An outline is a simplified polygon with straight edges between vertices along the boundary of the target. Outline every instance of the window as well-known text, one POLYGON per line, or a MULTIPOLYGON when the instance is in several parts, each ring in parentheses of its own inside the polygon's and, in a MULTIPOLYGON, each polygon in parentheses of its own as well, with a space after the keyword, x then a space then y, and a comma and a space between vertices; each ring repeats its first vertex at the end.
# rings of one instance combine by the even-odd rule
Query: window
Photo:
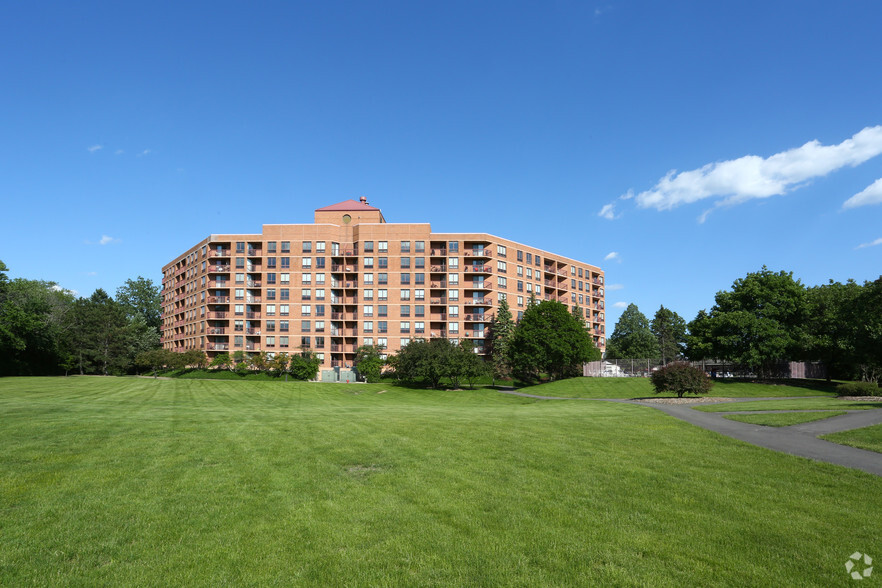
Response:
POLYGON ((507 286, 507 279, 504 277, 499 277, 497 280, 498 286, 501 288, 506 288, 507 286))
POLYGON ((578 270, 578 276, 579 278, 583 278, 583 270, 584 269, 580 268, 578 270))
POLYGON ((414 292, 414 299, 418 301, 426 299, 425 298, 425 290, 423 289, 415 289, 414 292))
POLYGON ((315 332, 319 333, 325 331, 325 321, 321 320, 323 321, 316 321, 315 324, 315 332))
POLYGON ((459 258, 457 257, 449 257, 448 260, 448 265, 449 269, 453 270, 457 270, 459 267, 459 258))
POLYGON ((506 300, 507 298, 507 294, 502 292, 499 292, 498 295, 498 300, 501 301, 506 300))
POLYGON ((325 258, 323 257, 316 257, 315 260, 315 268, 320 269, 326 268, 325 267, 325 258))
POLYGON ((580 281, 578 283, 578 288, 580 291, 583 290, 583 283, 584 282, 580 281))
POLYGON ((265 322, 267 331, 271 331, 269 332, 275 331, 275 321, 273 320, 269 320, 265 322))
POLYGON ((576 287, 576 281, 575 279, 571 279, 571 289, 575 289, 576 287))
POLYGON ((382 317, 386 317, 388 312, 387 307, 387 305, 378 305, 377 310, 377 316, 382 317))
POLYGON ((244 253, 245 251, 245 243, 243 242, 237 242, 236 245, 236 252, 239 253, 244 253))
POLYGON ((323 304, 319 304, 315 305, 315 315, 318 316, 324 316, 325 314, 325 305, 323 304))
POLYGON ((524 274, 524 270, 523 266, 518 265, 517 268, 516 272, 518 276, 523 276, 524 274))
POLYGON ((523 307, 524 301, 524 297, 522 296, 517 296, 517 306, 522 307, 523 307))
POLYGON ((379 241, 378 244, 378 252, 381 253, 387 253, 388 251, 388 242, 386 241, 379 241))
POLYGON ((289 331, 289 321, 287 320, 281 320, 280 323, 280 331, 285 332, 289 331))
POLYGON ((528 279, 532 279, 533 274, 531 268, 527 268, 526 271, 526 278, 528 279))
POLYGON ((373 316, 373 305, 365 305, 363 308, 363 312, 365 317, 369 317, 373 316))
POLYGON ((366 268, 373 268, 374 266, 374 258, 372 257, 365 257, 363 260, 363 267, 366 268))
POLYGON ((289 253, 290 251, 290 242, 288 241, 282 241, 281 244, 281 252, 284 253, 289 253))
POLYGON ((388 290, 386 289, 378 289, 377 292, 377 300, 382 301, 384 301, 388 299, 388 290))
POLYGON ((312 275, 309 273, 303 273, 305 274, 301 274, 301 280, 302 284, 306 285, 311 284, 312 280, 312 275))
POLYGON ((312 265, 312 259, 309 257, 306 257, 302 258, 301 263, 303 269, 311 269, 312 265))
POLYGON ((363 345, 368 346, 373 346, 373 337, 365 337, 363 340, 363 345))
POLYGON ((452 290, 448 290, 448 296, 449 300, 453 301, 457 301, 459 298, 459 292, 460 291, 451 289, 452 290))
POLYGON ((234 338, 234 345, 237 347, 242 347, 243 345, 243 336, 237 334, 234 338))
POLYGON ((235 279, 236 283, 244 283, 245 281, 245 274, 243 273, 237 273, 235 279))
POLYGON ((411 246, 410 241, 401 241, 400 246, 400 252, 403 253, 409 253, 411 250, 411 246))
POLYGON ((304 300, 311 300, 312 296, 311 295, 311 289, 301 289, 301 299, 304 300))
MULTIPOLYGON (((280 283, 283 284, 289 284, 290 282, 290 274, 288 273, 280 273, 279 275, 280 283)), ((269 278, 268 281, 269 283, 269 278)))
POLYGON ((301 332, 307 333, 306 332, 311 332, 311 321, 309 320, 302 320, 301 323, 301 332))
POLYGON ((401 333, 409 333, 410 331, 410 322, 408 321, 402 321, 400 324, 400 329, 401 333))
POLYGON ((579 301, 579 303, 582 304, 584 303, 583 299, 583 295, 581 294, 578 295, 579 301))
POLYGON ((400 308, 400 316, 403 317, 409 317, 410 315, 410 305, 402 305, 400 308))
POLYGON ((459 323, 457 322, 451 322, 449 323, 448 324, 448 329, 449 333, 454 334, 458 333, 459 331, 459 323))
POLYGON ((372 285, 374 282, 374 274, 372 273, 367 273, 363 274, 363 281, 365 285, 372 285))
POLYGON ((425 331, 425 322, 421 321, 418 321, 414 323, 414 330, 417 334, 426 332, 425 331))
POLYGON ((266 264, 267 268, 276 268, 276 258, 274 257, 270 257, 266 259, 266 264))
POLYGON ((449 306, 448 309, 448 313, 451 318, 455 318, 459 316, 459 307, 457 306, 449 306))
POLYGON ((305 253, 311 253, 312 251, 312 243, 308 241, 304 241, 303 243, 302 241, 302 252, 305 253))
POLYGON ((315 290, 315 299, 318 300, 324 300, 325 298, 325 290, 324 288, 320 288, 315 290))
POLYGON ((268 336, 267 335, 266 340, 267 347, 274 347, 275 345, 275 337, 273 336, 268 336))
POLYGON ((379 257, 378 260, 378 267, 382 269, 388 268, 388 258, 386 257, 379 257))
POLYGON ((502 273, 506 273, 507 268, 506 263, 506 262, 501 261, 497 261, 497 268, 498 272, 502 273))
POLYGON ((448 277, 448 283, 451 285, 458 285, 459 283, 459 274, 449 274, 448 277))
POLYGON ((387 331, 387 321, 378 321, 377 326, 377 331, 380 333, 386 333, 387 331))
POLYGON ((540 266, 541 264, 541 259, 539 255, 535 255, 535 264, 536 266, 540 266))
POLYGON ((388 344, 387 342, 387 338, 385 337, 379 337, 377 340, 377 345, 382 348, 386 348, 388 344))
POLYGON ((267 304, 266 307, 266 312, 267 316, 274 316, 276 313, 276 305, 274 304, 267 304))
POLYGON ((325 274, 323 273, 317 273, 315 276, 315 281, 316 285, 324 285, 325 283, 325 274))
POLYGON ((237 269, 241 269, 245 267, 245 258, 243 257, 236 257, 235 262, 235 266, 237 269))
POLYGON ((496 249, 497 251, 497 255, 500 257, 506 257, 506 247, 501 245, 497 245, 496 249))
POLYGON ((531 264, 532 262, 532 256, 530 253, 526 253, 526 262, 527 264, 531 264))
POLYGON ((234 310, 236 315, 240 315, 244 314, 244 305, 242 304, 236 304, 234 308, 236 309, 234 310))
POLYGON ((289 313, 289 305, 287 304, 280 304, 279 307, 279 314, 282 316, 287 316, 289 313))
POLYGON ((267 242, 267 252, 270 253, 275 253, 277 249, 277 243, 274 241, 269 241, 271 242, 267 242))
POLYGON ((373 331, 373 321, 365 321, 363 324, 363 331, 366 333, 372 333, 373 331))
POLYGON ((310 316, 311 314, 311 309, 312 311, 311 305, 307 304, 303 304, 302 306, 301 304, 301 316, 310 316))
POLYGON ((400 282, 403 286, 404 285, 410 284, 410 279, 411 277, 409 273, 403 273, 401 274, 400 275, 400 282))
POLYGON ((366 289, 362 291, 364 300, 373 300, 374 298, 374 293, 373 289, 366 289))
POLYGON ((415 241, 414 245, 415 247, 415 252, 419 253, 425 251, 425 241, 415 241))
POLYGON ((380 284, 387 284, 388 282, 388 274, 386 273, 378 273, 377 276, 377 283, 380 284))
POLYGON ((401 301, 410 300, 410 290, 408 289, 401 289, 400 292, 400 299, 401 301))
POLYGON ((280 342, 280 347, 287 348, 289 345, 289 337, 287 336, 282 336, 279 338, 280 342))
POLYGON ((425 257, 415 257, 414 260, 414 267, 417 269, 421 269, 425 268, 425 257))
MULTIPOLYGON (((315 339, 315 347, 319 349, 324 348, 325 344, 325 338, 322 336, 317 336, 315 339)), ((324 357, 324 353, 316 353, 316 357, 323 362, 324 357)))
POLYGON ((281 260, 281 268, 284 269, 289 269, 290 267, 290 258, 288 257, 282 257, 281 260))
POLYGON ((235 291, 235 299, 238 300, 244 300, 244 289, 242 288, 236 288, 235 291))
POLYGON ((517 283, 516 287, 517 291, 522 292, 524 289, 524 285, 523 281, 517 281, 517 283))
POLYGON ((516 258, 519 262, 523 261, 523 251, 519 250, 516 253, 516 258))
POLYGON ((315 244, 315 252, 321 254, 325 253, 326 249, 326 242, 322 241, 317 241, 315 244))
POLYGON ((234 331, 243 331, 244 329, 244 321, 240 320, 235 320, 234 323, 234 331))
POLYGON ((374 250, 374 245, 373 241, 365 241, 363 244, 363 251, 366 253, 373 252, 374 250))
POLYGON ((400 258, 400 268, 403 269, 409 269, 411 266, 411 259, 408 257, 404 257, 400 258))

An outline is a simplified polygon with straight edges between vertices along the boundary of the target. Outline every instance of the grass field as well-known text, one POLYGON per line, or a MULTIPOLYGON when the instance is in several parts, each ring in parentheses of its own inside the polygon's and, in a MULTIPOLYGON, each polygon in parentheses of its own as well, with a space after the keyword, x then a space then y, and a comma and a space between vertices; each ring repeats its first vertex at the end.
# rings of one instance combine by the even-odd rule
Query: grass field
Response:
POLYGON ((808 398, 804 399, 788 399, 738 402, 737 404, 725 403, 699 406, 694 409, 706 412, 720 412, 762 410, 865 410, 882 408, 882 402, 874 401, 855 401, 833 398, 808 398))
MULTIPOLYGON (((538 385, 521 391, 542 396, 555 397, 623 399, 657 397, 675 397, 675 394, 656 394, 648 378, 575 378, 538 385)), ((835 396, 835 384, 830 384, 820 381, 799 381, 800 386, 792 386, 769 384, 757 384, 731 380, 718 380, 708 396, 742 398, 746 397, 829 396, 835 396)))
POLYGON ((882 453, 882 425, 875 425, 868 427, 840 432, 821 436, 822 439, 841 444, 882 453))
POLYGON ((79 377, 0 379, 0 586, 47 585, 417 585, 830 586, 850 583, 842 565, 852 552, 882 553, 878 515, 882 510, 882 478, 765 450, 687 425, 650 408, 602 402, 541 401, 488 391, 436 392, 388 386, 79 377))
POLYGON ((724 418, 731 420, 765 426, 784 427, 821 420, 848 413, 842 411, 827 411, 823 412, 799 413, 786 412, 782 413, 760 414, 739 414, 725 415, 724 418))

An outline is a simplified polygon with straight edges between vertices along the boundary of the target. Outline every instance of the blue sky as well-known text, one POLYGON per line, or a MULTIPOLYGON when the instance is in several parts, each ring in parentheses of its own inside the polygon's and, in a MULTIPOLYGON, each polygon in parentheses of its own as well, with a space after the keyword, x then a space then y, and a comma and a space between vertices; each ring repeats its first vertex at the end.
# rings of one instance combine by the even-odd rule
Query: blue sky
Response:
POLYGON ((599 265, 607 272, 608 333, 627 303, 635 302, 648 317, 662 304, 690 320, 736 279, 763 267, 788 270, 809 286, 833 280, 875 280, 882 272, 882 34, 882 4, 876 1, 684 2, 213 2, 153 3, 12 1, 0 5, 0 255, 13 277, 52 280, 85 296, 100 287, 111 293, 128 278, 141 275, 159 282, 162 265, 210 233, 259 233, 262 223, 310 223, 315 208, 363 195, 392 222, 430 222, 435 231, 485 231, 599 265))

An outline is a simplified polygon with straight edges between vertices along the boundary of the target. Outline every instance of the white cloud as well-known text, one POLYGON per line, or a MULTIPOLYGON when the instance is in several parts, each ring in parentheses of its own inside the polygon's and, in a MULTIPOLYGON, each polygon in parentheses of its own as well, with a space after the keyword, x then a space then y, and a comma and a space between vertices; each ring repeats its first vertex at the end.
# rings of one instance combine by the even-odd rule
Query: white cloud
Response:
MULTIPOLYGON (((882 153, 882 126, 865 128, 840 144, 825 146, 815 139, 798 147, 764 158, 754 155, 748 155, 737 159, 707 164, 698 169, 684 172, 670 171, 650 190, 639 193, 635 197, 639 207, 662 211, 710 198, 716 198, 715 207, 738 204, 753 199, 781 195, 799 187, 808 181, 847 166, 854 167, 882 153)), ((704 219, 710 211, 706 211, 700 220, 704 219)))
POLYGON ((611 203, 603 206, 601 210, 599 211, 598 216, 605 218, 609 220, 613 220, 616 218, 615 213, 615 203, 611 203))
POLYGON ((858 249, 875 246, 880 245, 882 245, 882 238, 878 238, 871 242, 862 244, 855 248, 858 249))
POLYGON ((104 149, 102 145, 97 144, 87 148, 87 150, 91 153, 93 153, 102 149, 104 149))
POLYGON ((91 272, 86 272, 85 276, 96 276, 98 275, 96 271, 89 271, 91 272))
POLYGON ((604 261, 608 261, 613 260, 620 262, 621 262, 621 258, 619 253, 614 251, 612 252, 611 252, 605 256, 604 261))
POLYGON ((842 208, 847 209, 868 205, 882 203, 882 177, 865 189, 844 202, 842 208))
POLYGON ((102 236, 99 242, 100 245, 105 245, 113 243, 117 243, 121 241, 120 239, 111 237, 111 236, 106 235, 102 235, 102 236))
POLYGON ((140 157, 145 156, 150 154, 152 151, 152 150, 148 148, 149 149, 145 149, 136 156, 140 157))
POLYGON ((120 155, 124 153, 124 150, 122 149, 118 149, 115 151, 115 155, 120 155))
POLYGON ((627 302, 623 302, 619 301, 621 302, 615 302, 612 306, 615 308, 627 308, 627 307, 629 303, 627 302))
POLYGON ((620 284, 609 284, 605 287, 606 291, 616 291, 624 289, 624 285, 620 284))

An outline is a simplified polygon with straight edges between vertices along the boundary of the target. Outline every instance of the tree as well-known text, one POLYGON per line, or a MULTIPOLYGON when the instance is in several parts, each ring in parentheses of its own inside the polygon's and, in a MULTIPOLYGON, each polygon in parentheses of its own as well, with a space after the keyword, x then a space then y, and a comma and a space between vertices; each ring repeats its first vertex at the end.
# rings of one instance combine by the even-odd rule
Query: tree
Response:
POLYGON ((516 326, 506 299, 499 301, 499 308, 490 325, 490 351, 492 374, 495 382, 495 378, 507 378, 511 372, 511 368, 508 358, 510 343, 516 326))
POLYGON ((664 363, 681 358, 685 350, 686 330, 686 321, 675 312, 661 305, 649 326, 656 339, 661 358, 664 363))
POLYGON ((856 356, 860 326, 865 323, 861 320, 862 309, 857 305, 864 288, 853 280, 849 280, 844 284, 830 280, 827 284, 806 289, 806 357, 822 361, 826 368, 827 379, 837 378, 852 379, 858 376, 859 368, 856 356))
POLYGON ((315 378, 322 363, 313 352, 306 350, 297 355, 291 356, 289 370, 293 378, 300 380, 311 380, 315 378))
POLYGON ((751 273, 735 281, 731 291, 719 291, 715 298, 716 303, 708 314, 690 324, 690 343, 693 349, 700 349, 709 356, 729 360, 748 367, 761 377, 773 376, 780 362, 799 358, 805 355, 806 341, 806 300, 804 287, 787 272, 772 272, 764 266, 760 272, 751 273))
MULTIPOLYGON (((486 363, 475 353, 474 344, 469 339, 462 339, 454 355, 460 376, 467 381, 470 388, 474 388, 474 384, 476 380, 487 373, 488 367, 486 363)), ((459 387, 458 382, 454 387, 459 387)))
POLYGON ((151 280, 138 276, 135 280, 128 279, 117 289, 115 300, 121 307, 130 321, 137 317, 141 317, 146 325, 158 331, 161 325, 161 297, 159 289, 151 280))
POLYGON ((450 361, 455 349, 454 344, 447 339, 439 338, 428 341, 420 340, 412 341, 400 349, 395 360, 398 376, 405 381, 427 385, 438 389, 442 378, 449 375, 450 367, 450 361))
POLYGON ((283 352, 275 355, 268 361, 268 367, 270 374, 277 377, 288 370, 290 359, 287 353, 283 352))
POLYGON ((882 277, 876 280, 865 284, 855 302, 854 308, 859 310, 859 315, 855 321, 857 333, 855 345, 855 353, 862 381, 878 382, 882 377, 882 277))
POLYGON ((379 381, 385 361, 382 356, 383 347, 376 345, 363 345, 358 348, 355 361, 355 367, 359 375, 365 378, 366 382, 373 383, 379 381))
POLYGON ((210 363, 210 367, 215 367, 221 369, 227 369, 232 370, 234 365, 233 360, 229 353, 220 353, 214 357, 210 363))
POLYGON ((714 384, 703 370, 692 366, 688 363, 682 362, 675 362, 662 367, 653 372, 650 379, 656 394, 667 392, 675 392, 680 399, 685 394, 707 394, 714 384))
POLYGON ((132 330, 130 329, 123 310, 104 290, 99 288, 87 299, 78 299, 74 305, 70 317, 70 342, 77 356, 80 373, 99 373, 107 376, 110 372, 118 373, 127 370, 132 359, 132 330))
POLYGON ((654 359, 660 356, 658 341, 650 328, 649 320, 641 313, 636 305, 631 303, 622 314, 616 324, 613 332, 607 340, 606 357, 613 359, 654 359))
POLYGON ((580 322, 568 311, 566 306, 556 301, 543 301, 529 306, 514 331, 509 348, 509 361, 513 372, 521 381, 530 382, 539 379, 543 373, 552 379, 558 379, 580 375, 583 363, 601 358, 600 353, 595 347, 591 336, 580 322))

